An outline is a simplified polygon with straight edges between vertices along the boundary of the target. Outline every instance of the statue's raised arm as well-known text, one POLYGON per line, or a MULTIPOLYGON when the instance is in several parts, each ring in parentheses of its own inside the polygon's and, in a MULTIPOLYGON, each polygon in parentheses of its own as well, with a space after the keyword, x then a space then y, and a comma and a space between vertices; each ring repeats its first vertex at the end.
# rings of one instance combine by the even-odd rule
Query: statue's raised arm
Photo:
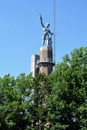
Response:
POLYGON ((40 21, 42 26, 43 32, 42 41, 42 45, 46 44, 45 43, 46 40, 47 45, 51 45, 52 43, 52 37, 53 33, 50 31, 49 26, 50 28, 50 23, 46 23, 46 25, 43 24, 42 16, 40 14, 40 21))
POLYGON ((42 16, 40 14, 40 20, 42 27, 45 27, 43 23, 42 16))

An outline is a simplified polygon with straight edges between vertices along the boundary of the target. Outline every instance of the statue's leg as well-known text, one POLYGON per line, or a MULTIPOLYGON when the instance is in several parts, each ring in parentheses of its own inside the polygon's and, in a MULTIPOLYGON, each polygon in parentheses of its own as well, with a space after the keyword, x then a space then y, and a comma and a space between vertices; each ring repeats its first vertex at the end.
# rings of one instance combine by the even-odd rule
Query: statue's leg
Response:
POLYGON ((42 46, 44 46, 45 42, 45 34, 42 38, 42 46))
POLYGON ((42 45, 43 47, 45 42, 43 38, 42 43, 42 45))

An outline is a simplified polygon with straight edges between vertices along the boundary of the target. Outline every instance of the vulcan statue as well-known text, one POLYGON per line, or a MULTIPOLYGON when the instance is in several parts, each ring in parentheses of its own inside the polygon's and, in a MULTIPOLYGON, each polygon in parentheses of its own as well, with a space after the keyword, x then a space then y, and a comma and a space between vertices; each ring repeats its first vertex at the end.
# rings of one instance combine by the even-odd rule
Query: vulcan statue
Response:
POLYGON ((53 33, 50 31, 49 26, 50 28, 50 23, 46 23, 46 25, 43 24, 42 16, 40 14, 40 21, 43 28, 43 32, 42 41, 42 45, 46 44, 45 43, 46 40, 47 45, 52 45, 52 37, 53 33))

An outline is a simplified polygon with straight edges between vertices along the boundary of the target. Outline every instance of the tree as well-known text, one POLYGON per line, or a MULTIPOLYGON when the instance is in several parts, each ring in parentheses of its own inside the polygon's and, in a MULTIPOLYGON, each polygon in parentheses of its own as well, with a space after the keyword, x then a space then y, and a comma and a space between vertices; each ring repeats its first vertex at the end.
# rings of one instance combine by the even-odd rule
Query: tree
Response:
POLYGON ((50 129, 69 130, 73 129, 74 130, 86 130, 87 128, 87 89, 87 48, 83 47, 79 49, 75 49, 75 50, 71 52, 70 58, 67 54, 63 59, 63 62, 59 63, 56 67, 54 73, 53 72, 50 76, 51 83, 53 86, 51 95, 49 95, 48 102, 48 120, 50 123, 51 124, 50 129))
POLYGON ((50 87, 48 80, 48 79, 45 75, 41 74, 39 74, 33 79, 32 90, 33 90, 31 94, 31 105, 32 109, 31 109, 30 113, 32 113, 32 120, 31 118, 32 122, 32 128, 34 128, 34 130, 39 130, 37 129, 42 130, 44 130, 46 122, 47 112, 47 104, 46 102, 49 91, 49 87, 50 87))
POLYGON ((72 130, 70 129, 77 130, 86 130, 87 128, 87 48, 83 47, 82 48, 73 50, 70 56, 67 55, 63 57, 63 61, 62 62, 57 64, 55 69, 53 73, 47 77, 46 75, 41 74, 37 74, 35 78, 33 78, 31 74, 27 75, 23 74, 25 73, 20 74, 17 78, 14 78, 14 76, 10 76, 10 74, 6 75, 2 78, 0 78, 0 130, 72 130))
POLYGON ((26 76, 25 74, 20 74, 20 76, 15 79, 12 75, 11 77, 8 73, 8 75, 5 75, 1 81, 2 89, 3 87, 2 91, 3 89, 2 98, 4 100, 0 100, 3 101, 1 106, 0 107, 0 115, 1 119, 0 124, 0 129, 2 130, 6 129, 4 130, 25 130, 29 124, 29 118, 27 118, 28 111, 29 107, 28 109, 30 91, 31 79, 31 75, 26 76))
POLYGON ((0 129, 2 130, 6 129, 4 130, 35 130, 39 129, 44 130, 44 125, 46 121, 47 110, 46 109, 46 100, 49 88, 49 86, 48 81, 46 76, 42 74, 38 74, 34 79, 31 75, 31 74, 26 76, 25 74, 21 74, 15 79, 12 75, 11 77, 9 73, 8 75, 6 75, 2 78, 0 80, 0 92, 1 96, 0 103, 2 104, 0 107, 0 129))

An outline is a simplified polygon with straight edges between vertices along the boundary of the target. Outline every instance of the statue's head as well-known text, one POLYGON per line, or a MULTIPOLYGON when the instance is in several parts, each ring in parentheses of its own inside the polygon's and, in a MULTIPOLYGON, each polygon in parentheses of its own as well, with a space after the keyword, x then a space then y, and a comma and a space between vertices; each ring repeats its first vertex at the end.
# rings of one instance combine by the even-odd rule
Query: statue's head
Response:
POLYGON ((50 25, 50 23, 47 23, 46 25, 47 29, 50 25))

